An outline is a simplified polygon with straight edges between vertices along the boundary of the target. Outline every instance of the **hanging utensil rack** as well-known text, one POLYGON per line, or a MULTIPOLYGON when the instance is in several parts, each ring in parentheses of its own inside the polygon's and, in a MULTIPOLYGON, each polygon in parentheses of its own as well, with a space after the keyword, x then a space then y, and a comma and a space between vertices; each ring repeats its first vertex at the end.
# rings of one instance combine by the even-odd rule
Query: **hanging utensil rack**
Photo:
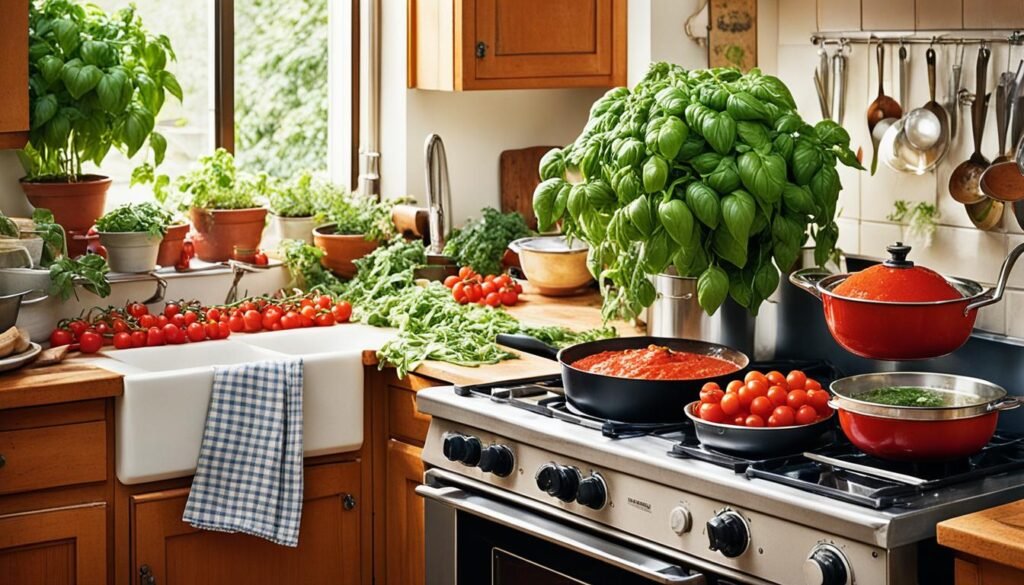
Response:
POLYGON ((820 46, 830 46, 854 44, 885 44, 902 45, 915 44, 934 45, 981 44, 1006 43, 1016 45, 1024 44, 1024 34, 1020 31, 1014 31, 1008 35, 980 37, 938 35, 922 36, 912 32, 887 34, 883 36, 872 33, 864 33, 852 32, 820 33, 811 35, 810 40, 813 45, 820 46))

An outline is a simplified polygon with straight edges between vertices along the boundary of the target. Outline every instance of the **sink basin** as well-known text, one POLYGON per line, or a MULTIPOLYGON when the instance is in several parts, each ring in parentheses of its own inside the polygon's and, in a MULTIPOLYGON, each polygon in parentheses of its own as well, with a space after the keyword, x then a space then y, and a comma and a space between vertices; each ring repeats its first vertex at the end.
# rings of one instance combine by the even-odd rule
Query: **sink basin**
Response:
POLYGON ((173 346, 111 351, 91 360, 93 364, 124 374, 124 393, 116 402, 116 472, 119 480, 127 485, 187 476, 194 473, 199 452, 211 393, 215 366, 302 357, 304 365, 304 450, 307 457, 360 449, 363 439, 363 369, 361 357, 363 349, 375 349, 386 339, 380 330, 362 326, 345 334, 341 331, 355 325, 236 336, 231 339, 173 346))

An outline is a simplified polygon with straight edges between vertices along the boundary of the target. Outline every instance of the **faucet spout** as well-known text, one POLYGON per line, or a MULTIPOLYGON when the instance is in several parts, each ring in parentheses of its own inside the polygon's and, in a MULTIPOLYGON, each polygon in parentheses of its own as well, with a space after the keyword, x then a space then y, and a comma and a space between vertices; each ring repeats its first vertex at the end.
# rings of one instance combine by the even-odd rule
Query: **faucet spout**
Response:
POLYGON ((428 255, 441 255, 443 250, 450 226, 450 219, 446 216, 451 212, 452 204, 451 193, 445 149, 440 136, 436 134, 430 134, 425 141, 426 189, 426 202, 428 209, 430 243, 427 251, 428 255))

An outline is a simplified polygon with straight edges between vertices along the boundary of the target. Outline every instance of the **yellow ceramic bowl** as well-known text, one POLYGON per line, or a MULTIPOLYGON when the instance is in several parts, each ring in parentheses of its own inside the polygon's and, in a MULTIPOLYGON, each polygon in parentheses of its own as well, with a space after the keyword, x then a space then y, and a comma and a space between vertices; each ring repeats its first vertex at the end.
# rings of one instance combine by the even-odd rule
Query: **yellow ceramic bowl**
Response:
POLYGON ((583 241, 575 240, 568 242, 564 236, 540 236, 519 239, 511 243, 509 247, 518 254, 523 271, 528 281, 538 289, 541 294, 548 296, 566 296, 578 293, 593 280, 587 266, 588 247, 583 241))

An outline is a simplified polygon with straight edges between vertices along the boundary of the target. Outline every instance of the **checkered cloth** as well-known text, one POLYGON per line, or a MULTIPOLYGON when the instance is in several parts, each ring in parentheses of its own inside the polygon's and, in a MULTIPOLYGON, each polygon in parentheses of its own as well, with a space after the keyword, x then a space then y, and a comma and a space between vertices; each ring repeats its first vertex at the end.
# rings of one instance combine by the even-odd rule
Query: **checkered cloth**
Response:
POLYGON ((297 547, 302 508, 303 486, 303 364, 301 359, 280 361, 269 361, 215 368, 212 396, 196 471, 182 520, 197 528, 255 535, 285 546, 297 547))

